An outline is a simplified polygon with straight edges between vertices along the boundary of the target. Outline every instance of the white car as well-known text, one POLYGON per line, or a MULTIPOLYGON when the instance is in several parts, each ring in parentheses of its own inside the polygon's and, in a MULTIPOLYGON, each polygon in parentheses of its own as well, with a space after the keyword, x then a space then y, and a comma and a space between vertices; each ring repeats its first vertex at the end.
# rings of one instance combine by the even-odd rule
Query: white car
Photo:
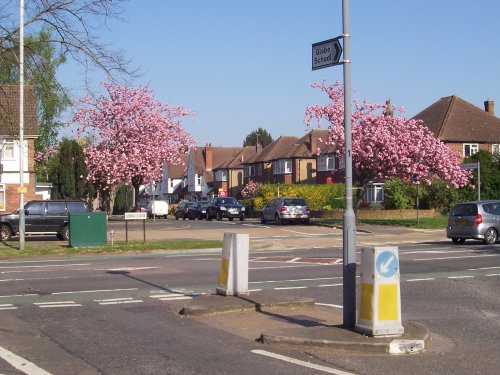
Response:
POLYGON ((168 214, 169 207, 167 201, 157 200, 152 200, 148 205, 147 209, 148 217, 152 218, 153 217, 161 217, 166 219, 168 214))

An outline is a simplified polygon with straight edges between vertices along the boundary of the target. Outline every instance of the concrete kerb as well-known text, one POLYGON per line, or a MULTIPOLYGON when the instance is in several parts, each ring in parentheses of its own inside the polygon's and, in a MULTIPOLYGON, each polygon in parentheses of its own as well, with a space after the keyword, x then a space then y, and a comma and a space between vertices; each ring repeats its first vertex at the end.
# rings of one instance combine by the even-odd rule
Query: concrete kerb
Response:
MULTIPOLYGON (((402 336, 372 337, 342 327, 340 316, 333 314, 328 321, 340 323, 317 326, 299 327, 290 325, 286 328, 274 329, 265 328, 265 324, 261 326, 255 337, 265 345, 285 345, 307 347, 327 348, 337 350, 344 350, 356 352, 369 353, 411 354, 423 351, 430 336, 428 328, 419 322, 413 321, 402 322, 406 332, 402 336)), ((196 318, 210 317, 218 314, 233 313, 264 312, 263 316, 269 316, 269 319, 276 319, 276 315, 271 313, 275 309, 285 308, 294 309, 305 309, 314 317, 315 305, 314 299, 302 297, 275 296, 263 294, 248 296, 224 296, 214 295, 198 297, 188 302, 179 313, 185 316, 190 316, 196 318)), ((228 321, 232 321, 237 317, 233 316, 228 321)))

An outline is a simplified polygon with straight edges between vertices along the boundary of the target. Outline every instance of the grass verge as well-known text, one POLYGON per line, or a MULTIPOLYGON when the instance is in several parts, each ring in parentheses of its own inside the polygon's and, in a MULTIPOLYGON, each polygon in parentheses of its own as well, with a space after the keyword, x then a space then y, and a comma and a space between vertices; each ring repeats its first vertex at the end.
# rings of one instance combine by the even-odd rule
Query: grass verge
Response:
POLYGON ((36 242, 27 242, 24 250, 20 251, 17 243, 13 242, 4 243, 0 250, 0 257, 24 257, 44 255, 67 256, 85 254, 117 254, 131 252, 137 253, 155 250, 182 250, 193 249, 216 248, 222 248, 223 242, 219 241, 193 240, 180 240, 150 241, 145 243, 136 241, 122 242, 115 242, 112 247, 110 242, 106 246, 84 247, 69 247, 68 242, 62 242, 61 245, 54 245, 53 243, 40 241, 36 242))
MULTIPOLYGON (((437 216, 435 217, 427 217, 419 218, 418 223, 416 218, 408 219, 367 219, 357 220, 357 224, 360 228, 364 224, 368 224, 390 226, 397 226, 418 228, 425 229, 445 229, 447 225, 447 216, 437 216)), ((315 223, 322 225, 335 226, 333 227, 341 228, 343 224, 343 219, 323 218, 320 219, 315 219, 315 223)))

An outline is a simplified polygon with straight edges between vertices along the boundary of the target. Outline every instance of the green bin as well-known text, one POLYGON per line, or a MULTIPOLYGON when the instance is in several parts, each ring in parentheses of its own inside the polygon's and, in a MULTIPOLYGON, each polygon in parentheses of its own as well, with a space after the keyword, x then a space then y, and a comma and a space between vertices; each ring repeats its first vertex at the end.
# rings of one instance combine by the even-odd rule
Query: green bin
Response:
POLYGON ((73 213, 69 214, 69 222, 70 230, 69 245, 72 247, 105 246, 107 243, 107 216, 105 212, 88 212, 86 213, 73 213))

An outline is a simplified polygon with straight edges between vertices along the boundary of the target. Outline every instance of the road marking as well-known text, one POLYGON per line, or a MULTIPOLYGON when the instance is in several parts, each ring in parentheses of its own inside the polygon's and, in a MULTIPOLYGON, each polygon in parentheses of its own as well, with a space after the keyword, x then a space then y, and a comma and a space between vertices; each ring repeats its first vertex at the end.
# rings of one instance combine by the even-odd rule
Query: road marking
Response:
POLYGON ((416 279, 408 279, 405 281, 409 282, 418 281, 422 281, 435 280, 435 278, 420 278, 416 279))
POLYGON ((28 375, 50 375, 52 374, 40 368, 34 364, 25 359, 2 347, 0 347, 0 357, 11 365, 18 370, 28 375))
POLYGON ((98 270, 110 271, 114 272, 125 271, 144 270, 156 269, 159 267, 121 267, 121 268, 103 269, 95 269, 98 270))
POLYGON ((112 289, 94 290, 76 291, 56 292, 50 294, 55 295, 72 294, 89 293, 95 293, 106 292, 125 291, 130 291, 137 290, 137 288, 127 288, 125 289, 112 289))
POLYGON ((333 307, 341 309, 343 309, 343 306, 341 305, 331 304, 321 303, 317 303, 316 301, 315 305, 325 306, 329 307, 333 307))
POLYGON ((500 276, 500 274, 487 274, 489 275, 484 275, 488 277, 493 276, 500 276))
POLYGON ((17 297, 34 296, 38 296, 38 294, 19 294, 21 295, 17 294, 19 295, 8 295, 0 296, 0 298, 4 298, 17 297))
POLYGON ((356 375, 353 373, 347 372, 328 367, 307 362, 290 357, 285 356, 273 353, 268 351, 262 350, 253 350, 250 352, 257 354, 277 359, 294 364, 324 372, 337 375, 356 375))
POLYGON ((436 260, 440 260, 459 259, 470 258, 485 257, 500 256, 496 254, 486 254, 484 255, 476 255, 457 257, 451 257, 433 258, 429 258, 413 259, 413 261, 421 261, 436 260))
POLYGON ((446 278, 451 279, 458 279, 469 278, 473 278, 476 276, 466 275, 464 276, 451 276, 446 278))
POLYGON ((276 287, 272 289, 277 290, 286 290, 301 289, 305 289, 308 287, 306 286, 299 286, 297 287, 276 287))
POLYGON ((151 298, 154 298, 163 301, 183 300, 193 299, 193 297, 191 296, 186 295, 177 293, 164 293, 162 294, 150 295, 151 298))
POLYGON ((290 230, 284 229, 280 229, 283 231, 289 232, 292 233, 301 234, 299 235, 304 235, 312 237, 319 236, 323 236, 326 234, 314 234, 302 232, 290 230))
POLYGON ((336 264, 315 263, 300 263, 302 264, 294 265, 286 265, 278 266, 258 267, 250 267, 249 270, 256 270, 271 269, 292 268, 314 267, 325 266, 332 266, 336 264))
POLYGON ((98 302, 101 305, 111 305, 120 304, 137 303, 141 303, 144 301, 142 300, 135 300, 132 298, 114 298, 114 299, 94 300, 94 302, 98 302))
POLYGON ((342 278, 344 277, 340 276, 338 277, 318 278, 297 279, 281 280, 261 281, 248 282, 250 283, 248 284, 253 284, 272 283, 291 282, 306 281, 328 280, 333 280, 344 279, 342 278))
POLYGON ((469 269, 470 271, 483 270, 496 269, 500 269, 500 266, 495 266, 493 267, 485 267, 479 268, 469 269))
POLYGON ((0 310, 8 310, 19 309, 16 307, 12 304, 0 304, 0 310))
POLYGON ((56 302, 45 302, 35 303, 33 304, 41 308, 45 308, 64 307, 80 307, 83 305, 79 304, 78 304, 73 301, 60 301, 56 302))
POLYGON ((335 284, 327 284, 317 285, 317 287, 326 287, 341 286, 344 284, 342 283, 339 283, 335 284))
POLYGON ((56 267, 62 267, 81 266, 89 266, 92 264, 90 263, 84 263, 80 264, 70 264, 46 265, 38 265, 26 266, 22 266, 6 267, 0 266, 0 268, 4 269, 31 268, 37 268, 56 267))

